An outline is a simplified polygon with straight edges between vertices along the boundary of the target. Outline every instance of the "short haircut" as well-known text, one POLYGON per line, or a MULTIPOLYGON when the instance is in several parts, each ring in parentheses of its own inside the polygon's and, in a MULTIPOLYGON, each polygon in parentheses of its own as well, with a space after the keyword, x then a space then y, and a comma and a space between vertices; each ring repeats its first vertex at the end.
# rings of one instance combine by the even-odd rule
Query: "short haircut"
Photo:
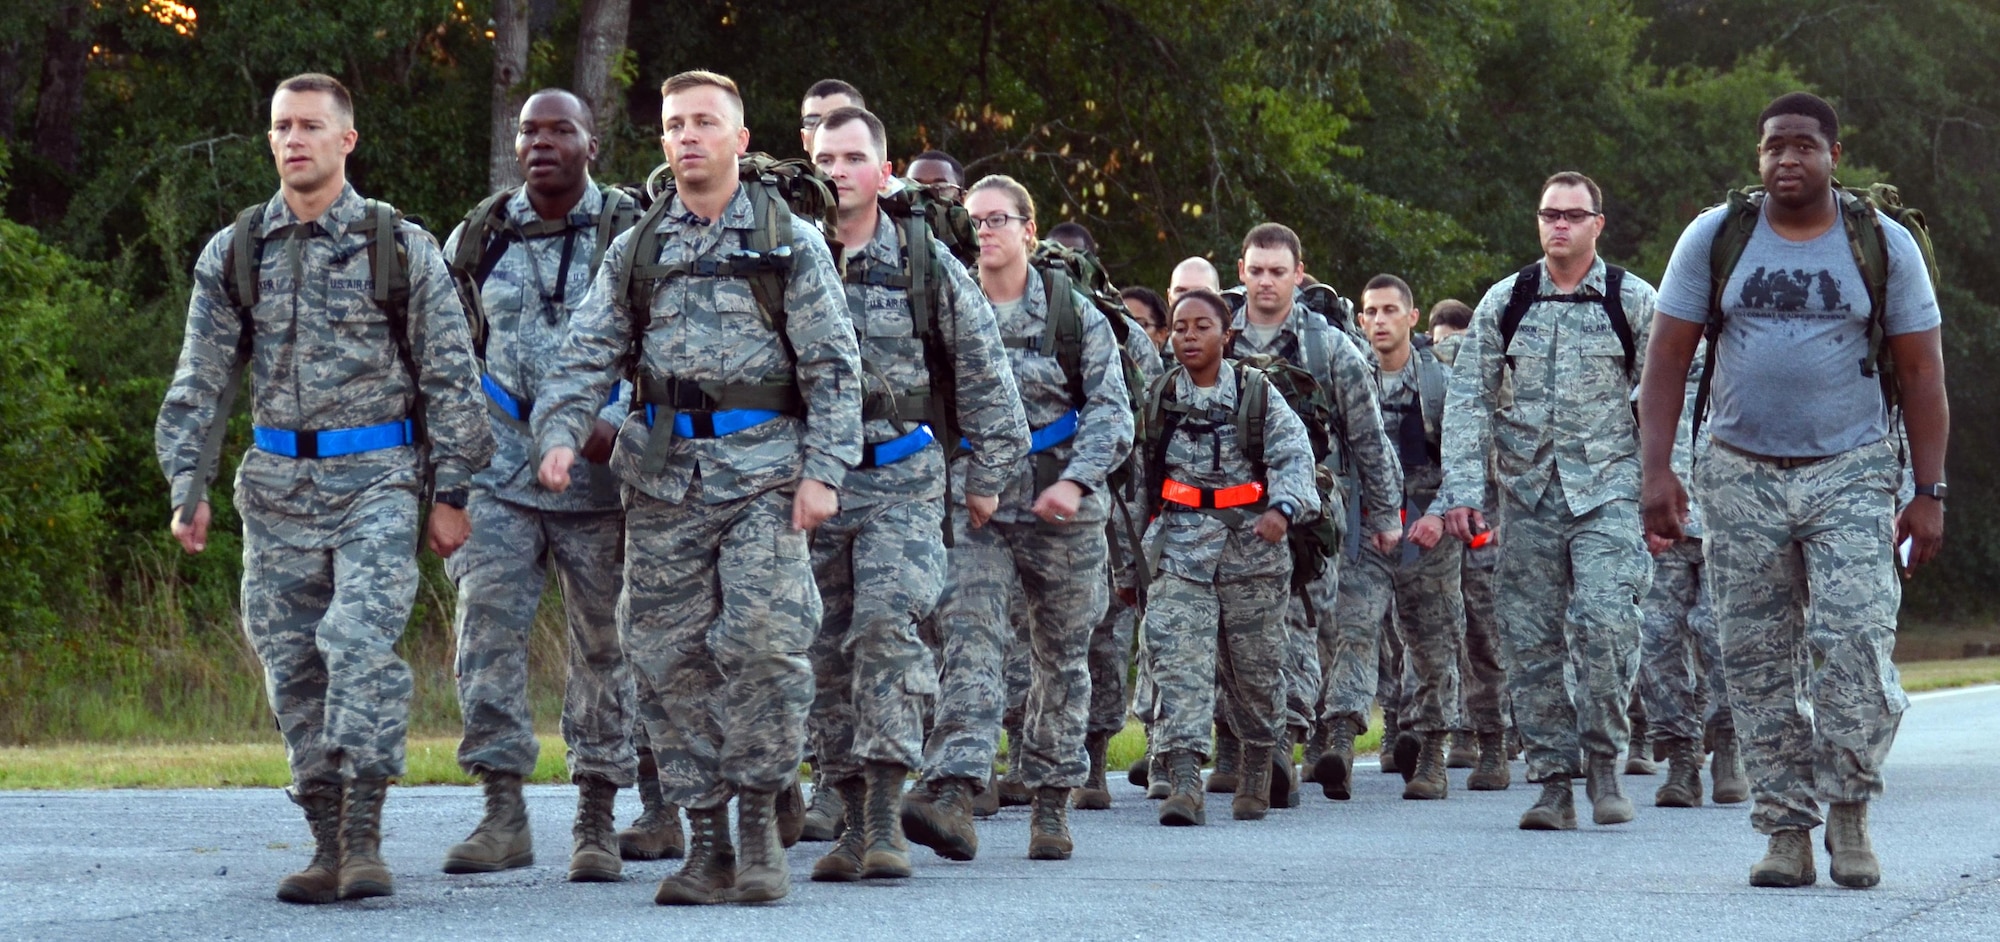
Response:
POLYGON ((566 97, 576 102, 582 115, 582 123, 586 131, 594 134, 594 116, 591 103, 584 96, 569 90, 557 87, 546 87, 533 92, 523 100, 523 108, 528 100, 541 96, 559 96, 566 97))
POLYGON ((333 100, 336 110, 345 116, 351 127, 355 113, 351 94, 345 85, 333 76, 321 73, 303 73, 286 79, 279 83, 277 90, 298 93, 318 92, 328 94, 333 100))
POLYGON ((913 164, 918 161, 936 161, 944 163, 949 167, 953 181, 957 185, 963 187, 965 180, 963 163, 948 153, 935 149, 924 151, 911 158, 909 162, 913 164))
POLYGON ((868 129, 870 140, 874 148, 874 157, 877 162, 886 159, 886 127, 879 118, 863 108, 856 106, 841 106, 824 115, 819 126, 819 130, 830 130, 857 122, 862 123, 868 129))
POLYGON ((1839 121, 1834 108, 1825 100, 1815 95, 1801 91, 1795 91, 1781 96, 1771 102, 1759 115, 1757 121, 1757 132, 1761 140, 1767 122, 1774 117, 1792 115, 1810 117, 1817 120, 1828 143, 1836 143, 1839 139, 1839 121))
POLYGON ((1190 301, 1199 301, 1208 305, 1212 308, 1226 329, 1233 318, 1232 309, 1220 294, 1204 287, 1188 289, 1175 300, 1168 314, 1169 326, 1176 311, 1190 301))
POLYGON ((1387 289, 1394 289, 1402 295, 1405 307, 1414 307, 1414 298, 1413 293, 1407 282, 1395 275, 1385 273, 1376 275, 1367 282, 1363 290, 1367 291, 1387 289))
POLYGON ((678 93, 701 87, 714 87, 723 90, 735 106, 738 125, 743 121, 743 100, 737 84, 726 75, 706 70, 692 70, 679 73, 669 78, 662 84, 661 91, 663 99, 678 93))
POLYGON ((1156 320, 1164 320, 1167 316, 1168 308, 1162 296, 1152 289, 1142 286, 1135 286, 1122 289, 1119 294, 1122 301, 1137 301, 1146 306, 1156 320))
POLYGON ((1302 243, 1295 232, 1283 224, 1272 222, 1264 222, 1250 229, 1244 238, 1242 248, 1245 255, 1250 248, 1277 249, 1286 249, 1292 253, 1295 266, 1303 261, 1302 243))
POLYGON ((967 196, 988 189, 998 189, 1007 195, 1015 205, 1016 212, 1027 217, 1030 222, 1034 221, 1035 211, 1032 197, 1024 186, 1011 176, 1000 174, 992 174, 981 179, 967 190, 967 196))
POLYGON ((1601 214, 1603 210, 1601 189, 1595 181, 1580 172, 1574 171, 1560 171, 1547 178, 1538 193, 1538 201, 1550 189, 1557 186, 1581 186, 1587 191, 1591 199, 1592 211, 1601 214))
POLYGON ((1474 310, 1462 301, 1455 299, 1444 299, 1434 305, 1429 314, 1429 324, 1433 326, 1446 326, 1459 330, 1469 329, 1474 310))
POLYGON ((847 82, 836 79, 823 79, 813 84, 806 92, 802 99, 822 98, 837 95, 846 96, 856 108, 866 108, 865 100, 857 88, 847 82))
POLYGON ((1088 228, 1079 223, 1072 221, 1065 221, 1051 228, 1047 234, 1048 238, 1060 241, 1066 236, 1075 237, 1082 242, 1084 251, 1095 254, 1099 245, 1088 228))

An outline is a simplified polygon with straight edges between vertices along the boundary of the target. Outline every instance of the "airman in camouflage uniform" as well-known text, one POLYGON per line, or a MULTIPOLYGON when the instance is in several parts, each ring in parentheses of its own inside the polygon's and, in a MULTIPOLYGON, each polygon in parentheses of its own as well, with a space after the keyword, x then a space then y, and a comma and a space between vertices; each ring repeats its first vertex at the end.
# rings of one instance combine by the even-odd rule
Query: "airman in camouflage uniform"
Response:
POLYGON ((1163 406, 1148 419, 1147 461, 1162 496, 1148 503, 1160 509, 1144 538, 1148 560, 1157 560, 1144 624, 1146 657, 1158 698, 1153 747, 1162 760, 1170 792, 1158 814, 1163 825, 1198 825, 1206 822, 1199 767, 1208 754, 1219 658, 1229 661, 1220 671, 1230 689, 1232 717, 1243 751, 1232 816, 1245 820, 1262 819, 1271 805, 1273 750, 1284 737, 1282 660, 1288 631, 1283 616, 1293 562, 1285 537, 1291 521, 1319 513, 1313 454, 1304 424, 1277 391, 1267 388, 1261 427, 1262 453, 1254 463, 1237 418, 1253 383, 1268 383, 1261 372, 1240 369, 1220 357, 1229 308, 1219 295, 1201 288, 1181 295, 1172 308, 1173 340, 1183 364, 1156 383, 1163 406), (1223 496, 1246 485, 1262 486, 1247 503, 1245 494, 1223 496))
POLYGON ((734 82, 713 73, 689 71, 663 85, 663 143, 678 186, 614 244, 561 349, 533 416, 543 486, 560 491, 569 484, 569 467, 621 369, 633 369, 638 402, 620 431, 609 466, 621 481, 627 516, 625 588, 619 602, 621 635, 667 798, 688 809, 691 832, 685 867, 662 882, 655 901, 666 905, 767 901, 785 896, 790 882, 775 821, 778 794, 795 783, 814 686, 808 650, 822 614, 812 575, 807 532, 837 512, 836 490, 862 455, 861 372, 853 328, 826 242, 813 225, 794 219, 787 240, 765 252, 752 247, 784 203, 763 184, 739 184, 736 162, 749 143, 734 82), (730 844, 726 803, 739 797, 740 847, 730 844), (638 257, 637 240, 651 230, 658 258, 638 257), (627 285, 651 305, 635 316, 627 285), (768 286, 780 311, 765 309, 758 294, 768 286))
MULTIPOLYGON (((1326 467, 1341 478, 1341 506, 1324 508, 1324 512, 1345 517, 1345 505, 1359 499, 1365 533, 1360 537, 1384 554, 1393 553, 1401 537, 1402 475, 1384 428, 1375 373, 1350 335, 1292 298, 1304 266, 1296 234, 1284 226, 1265 222, 1246 235, 1238 272, 1247 289, 1245 309, 1236 316, 1227 354, 1233 358, 1262 353, 1274 354, 1310 372, 1330 401, 1334 418, 1326 467), (1290 309, 1279 324, 1259 324, 1258 313, 1274 306, 1290 309)), ((1377 626, 1352 637, 1341 634, 1336 615, 1341 562, 1337 553, 1301 598, 1288 602, 1288 621, 1292 632, 1285 667, 1287 682, 1287 734, 1277 745, 1288 777, 1291 773, 1290 745, 1299 732, 1316 725, 1321 752, 1346 742, 1351 754, 1352 736, 1366 729, 1375 687, 1377 626)), ((1274 804, 1281 783, 1273 783, 1274 804)), ((1283 804, 1296 804, 1296 794, 1283 804)))
POLYGON ((1486 527, 1482 507, 1490 470, 1501 491, 1502 553, 1496 573, 1498 612, 1509 664, 1509 686, 1532 781, 1543 783, 1543 794, 1520 821, 1522 829, 1567 829, 1576 826, 1570 780, 1583 756, 1596 824, 1631 821, 1633 808, 1619 788, 1617 758, 1630 739, 1626 713, 1638 665, 1640 606, 1652 576, 1637 522, 1637 431, 1629 401, 1651 324, 1654 290, 1635 275, 1620 273, 1615 304, 1607 300, 1607 267, 1594 251, 1603 224, 1599 188, 1583 175, 1565 171, 1544 182, 1538 213, 1544 259, 1498 283, 1482 298, 1456 362, 1445 417, 1443 485, 1439 497, 1450 533, 1467 543, 1486 527), (1502 323, 1519 279, 1537 279, 1510 343, 1502 323), (1565 681, 1572 643, 1579 646, 1575 699, 1565 681))
POLYGON ((431 237, 413 224, 392 221, 345 182, 345 158, 357 141, 349 92, 331 77, 309 73, 284 81, 272 99, 269 139, 281 181, 280 192, 213 237, 196 262, 182 351, 156 424, 156 450, 177 510, 173 534, 190 553, 204 550, 210 517, 207 476, 242 368, 248 366, 256 444, 239 463, 234 501, 243 522, 242 610, 245 634, 263 666, 271 707, 286 743, 293 800, 303 808, 317 845, 310 867, 281 881, 277 895, 290 902, 315 903, 392 894, 392 876, 379 855, 381 808, 389 780, 403 775, 412 673, 395 650, 415 601, 421 497, 429 480, 438 494, 428 523, 430 547, 448 557, 466 540, 465 489, 494 447, 475 397, 473 359, 467 326, 446 265, 431 237), (378 269, 394 264, 408 272, 408 303, 398 314, 372 300, 378 269), (377 259, 379 226, 394 225, 395 261, 377 259), (243 226, 254 228, 247 258, 235 238, 243 226))
MULTIPOLYGON (((1382 391, 1383 424, 1393 432, 1404 484, 1404 516, 1410 529, 1404 546, 1392 556, 1365 545, 1343 575, 1339 588, 1339 637, 1355 640, 1337 650, 1378 657, 1360 642, 1380 630, 1386 641, 1399 641, 1400 658, 1384 658, 1392 687, 1383 709, 1396 712, 1401 740, 1386 743, 1407 783, 1405 799, 1438 800, 1448 796, 1444 749, 1458 712, 1458 658, 1465 627, 1459 580, 1463 543, 1443 540, 1442 518, 1432 508, 1443 473, 1438 463, 1439 432, 1450 369, 1410 338, 1418 316, 1408 285, 1396 276, 1381 275, 1368 282, 1357 317, 1371 346, 1369 361, 1382 391)), ((1343 751, 1338 743, 1322 757, 1315 775, 1330 798, 1346 799, 1352 741, 1343 751)), ((1364 664, 1358 672, 1330 663, 1329 677, 1367 675, 1364 664)), ((1328 698, 1352 696, 1351 702, 1366 702, 1359 694, 1329 688, 1328 698)))
MULTIPOLYGON (((447 259, 469 250, 480 262, 463 275, 479 293, 487 319, 484 386, 496 449, 493 460, 475 476, 469 505, 475 536, 446 566, 458 587, 455 670, 465 731, 457 753, 461 768, 485 780, 487 813, 471 836, 446 854, 446 873, 489 872, 533 863, 532 842, 520 783, 533 773, 539 753, 528 701, 528 646, 549 568, 558 571, 568 630, 569 668, 562 722, 570 774, 580 791, 571 880, 613 880, 622 870, 610 823, 616 791, 634 784, 632 683, 619 647, 615 617, 623 563, 623 520, 615 480, 601 463, 579 466, 571 489, 558 495, 537 485, 527 419, 568 325, 569 314, 589 290, 607 195, 591 182, 587 168, 596 144, 587 107, 571 93, 552 89, 532 96, 523 104, 515 148, 527 184, 502 197, 503 224, 477 218, 461 225, 446 242, 447 259)), ((597 436, 605 448, 627 410, 629 392, 598 411, 597 436)))
POLYGON ((1684 232, 1668 265, 1640 406, 1644 420, 1644 509, 1647 538, 1659 546, 1682 538, 1690 504, 1672 464, 1674 416, 1684 408, 1681 380, 1706 333, 1711 343, 1712 440, 1697 455, 1694 482, 1703 498, 1704 554, 1733 712, 1753 788, 1752 825, 1770 840, 1748 881, 1758 887, 1807 887, 1818 879, 1809 832, 1822 823, 1819 802, 1829 803, 1824 840, 1836 884, 1859 888, 1877 885, 1882 875, 1867 826, 1868 805, 1884 792, 1883 766, 1908 703, 1892 660, 1901 590, 1895 567, 1922 568, 1942 549, 1945 457, 1949 420, 1940 338, 1941 317, 1926 253, 1913 233, 1873 202, 1840 191, 1834 175, 1841 152, 1838 117, 1827 101, 1796 91, 1774 100, 1757 118, 1761 194, 1703 213, 1684 232), (1900 404, 1915 495, 1899 508, 1904 453, 1884 404, 1900 404), (1711 259, 1724 251, 1736 258, 1731 272, 1712 271, 1711 259), (1716 244, 1731 231, 1743 240, 1732 248, 1716 244))
MULTIPOLYGON (((1090 635, 1106 608, 1108 589, 1103 578, 1109 473, 1123 461, 1132 443, 1133 422, 1115 335, 1082 293, 1072 294, 1082 324, 1080 352, 1082 402, 1074 400, 1061 360, 1039 350, 1051 314, 1044 278, 1027 260, 1034 241, 1032 201, 1012 178, 993 176, 974 184, 965 203, 979 226, 981 286, 993 304, 1031 429, 1031 456, 1015 464, 992 518, 976 529, 964 510, 952 509, 956 544, 949 550, 947 578, 937 620, 943 644, 944 672, 936 723, 927 744, 922 783, 905 800, 903 821, 911 838, 953 859, 972 859, 978 847, 971 825, 971 797, 984 787, 994 759, 1005 695, 1002 674, 1009 624, 1007 602, 1017 582, 1025 590, 1034 618, 1030 643, 1033 677, 1027 700, 1022 757, 1023 781, 1035 791, 1029 850, 1030 859, 1067 859, 1073 850, 1065 813, 1070 790, 1083 783, 1089 768, 1084 748, 1090 698, 1087 652, 1090 635)), ((956 487, 970 474, 971 459, 961 458, 951 466, 956 487)))
POLYGON ((917 629, 936 604, 944 582, 945 453, 934 437, 929 389, 948 380, 955 390, 956 422, 971 446, 963 492, 968 513, 982 522, 1027 449, 1027 424, 991 308, 964 268, 922 222, 898 221, 879 208, 876 196, 888 178, 884 127, 873 114, 845 106, 826 113, 815 138, 814 159, 836 186, 843 243, 856 247, 845 262, 846 304, 858 335, 866 382, 863 462, 847 475, 842 510, 813 534, 814 569, 826 611, 812 649, 818 688, 813 710, 824 732, 817 745, 818 786, 841 790, 847 821, 836 845, 813 869, 814 880, 844 882, 864 878, 909 876, 911 867, 899 819, 904 780, 923 760, 923 709, 937 691, 937 668, 917 629), (910 266, 934 260, 921 274, 935 303, 913 311, 910 266), (933 351, 949 358, 949 376, 932 376, 933 351), (927 242, 914 252, 905 245, 912 232, 927 242), (922 322, 937 336, 927 340, 915 327, 922 322))

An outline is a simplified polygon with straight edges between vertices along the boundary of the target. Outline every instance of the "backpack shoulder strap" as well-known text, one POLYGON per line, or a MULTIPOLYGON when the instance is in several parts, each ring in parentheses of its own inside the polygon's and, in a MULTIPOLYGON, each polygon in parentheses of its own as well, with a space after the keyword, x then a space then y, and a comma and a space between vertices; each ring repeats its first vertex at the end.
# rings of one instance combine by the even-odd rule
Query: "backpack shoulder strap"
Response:
POLYGON ((490 241, 501 228, 498 221, 504 218, 506 204, 518 188, 507 188, 482 200, 465 217, 457 246, 449 262, 455 274, 470 279, 476 285, 482 283, 497 260, 497 255, 491 251, 490 241))
POLYGON ((1240 362, 1235 365, 1238 387, 1238 399, 1233 421, 1237 428, 1237 438, 1248 461, 1257 469, 1261 479, 1265 465, 1265 433, 1271 386, 1270 381, 1264 371, 1240 362))
POLYGON ((1623 363, 1625 372, 1629 375, 1634 367, 1636 359, 1636 351, 1634 334, 1625 313, 1622 297, 1623 280, 1626 273, 1622 267, 1606 264, 1604 297, 1602 306, 1623 349, 1623 363))
POLYGON ((1432 344, 1427 342, 1413 350, 1413 361, 1418 371, 1419 406, 1425 423, 1427 440, 1438 441, 1441 437, 1441 420, 1448 386, 1444 363, 1436 356, 1432 344))
POLYGON ((1886 402, 1893 408, 1897 395, 1887 343, 1886 321, 1889 268, 1886 240, 1873 199, 1845 188, 1837 188, 1846 233, 1855 264, 1865 283, 1870 303, 1867 336, 1868 347, 1866 359, 1861 363, 1862 374, 1878 378, 1886 402))
POLYGON ((239 332, 226 379, 218 391, 215 412, 203 434, 203 444, 193 472, 194 487, 190 489, 187 501, 177 509, 178 519, 185 524, 192 524, 199 503, 205 500, 227 438, 228 421, 250 359, 255 331, 253 311, 257 298, 257 284, 261 261, 261 239, 257 231, 262 219, 265 204, 260 203, 242 210, 236 217, 231 238, 224 251, 223 278, 225 293, 239 318, 239 332))
POLYGON ((1707 345, 1701 374, 1698 380, 1690 428, 1690 444, 1698 441, 1710 394, 1717 356, 1718 342, 1723 325, 1726 288, 1759 223, 1764 195, 1760 188, 1748 187, 1728 192, 1722 211, 1724 215, 1711 241, 1709 252, 1710 289, 1708 310, 1704 330, 1707 345))
POLYGON ((1185 371, 1185 367, 1177 364, 1149 384, 1141 399, 1144 421, 1146 452, 1145 478, 1150 489, 1145 496, 1146 515, 1149 520, 1161 511, 1161 488, 1166 478, 1166 452, 1171 438, 1179 424, 1182 411, 1168 409, 1176 377, 1185 371))
POLYGON ((1083 330, 1082 312, 1075 300, 1075 284, 1068 273, 1055 266, 1038 269, 1044 282, 1047 305, 1047 313, 1040 353, 1055 358, 1063 371, 1073 404, 1080 407, 1084 401, 1082 366, 1083 330))
POLYGON ((659 239, 658 226, 672 202, 672 193, 671 188, 661 194, 635 224, 636 233, 625 245, 617 293, 626 298, 632 323, 632 348, 635 354, 639 342, 649 328, 653 293, 658 282, 665 273, 665 268, 659 265, 659 239))
POLYGON ((231 240, 225 252, 224 267, 225 290, 232 305, 245 314, 259 301, 258 286, 261 264, 262 237, 259 231, 266 204, 260 203, 241 210, 234 221, 231 240))
MULTIPOLYGON (((1538 260, 1519 270, 1512 285, 1509 301, 1500 318, 1501 345, 1504 356, 1521 322, 1539 294, 1542 266, 1538 260)), ((1505 356, 1505 362, 1509 370, 1515 366, 1512 356, 1505 356)))
POLYGON ((774 331, 789 351, 784 297, 790 274, 790 264, 777 264, 781 259, 789 263, 793 233, 793 213, 774 182, 760 181, 743 185, 749 187, 755 225, 749 240, 749 248, 768 263, 748 277, 751 289, 762 313, 767 327, 774 331))
POLYGON ((595 225, 595 246, 589 268, 590 277, 593 282, 612 241, 641 218, 638 200, 620 186, 606 185, 601 188, 603 200, 595 225))

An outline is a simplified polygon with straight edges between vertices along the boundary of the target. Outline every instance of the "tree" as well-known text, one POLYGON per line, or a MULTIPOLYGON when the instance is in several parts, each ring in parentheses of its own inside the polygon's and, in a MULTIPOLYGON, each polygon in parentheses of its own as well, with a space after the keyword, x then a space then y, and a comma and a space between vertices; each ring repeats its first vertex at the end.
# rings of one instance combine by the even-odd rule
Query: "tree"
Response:
POLYGON ((514 147, 515 130, 524 96, 521 90, 527 71, 529 43, 528 0, 493 0, 492 16, 494 49, 491 89, 488 186, 490 190, 497 191, 522 182, 514 147))

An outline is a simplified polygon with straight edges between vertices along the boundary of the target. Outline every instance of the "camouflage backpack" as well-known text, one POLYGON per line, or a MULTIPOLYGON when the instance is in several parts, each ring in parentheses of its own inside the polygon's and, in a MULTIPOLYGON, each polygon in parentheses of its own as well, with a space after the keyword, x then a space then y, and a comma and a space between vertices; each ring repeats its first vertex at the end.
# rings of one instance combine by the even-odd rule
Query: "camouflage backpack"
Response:
MULTIPOLYGON (((1858 364, 1863 375, 1878 378, 1886 409, 1893 414, 1899 403, 1893 360, 1886 335, 1887 300, 1890 259, 1880 217, 1886 216, 1903 226, 1916 241, 1933 285, 1940 280, 1929 229, 1922 211, 1904 205, 1897 187, 1878 183, 1861 189, 1842 186, 1836 179, 1833 183, 1854 263, 1867 285, 1870 310, 1867 332, 1867 356, 1858 364)), ((1758 224, 1766 194, 1760 185, 1730 191, 1723 205, 1726 215, 1710 246, 1710 299, 1705 331, 1707 351, 1697 389, 1691 428, 1691 441, 1698 441, 1709 398, 1718 345, 1724 319, 1723 301, 1726 287, 1758 224)))
POLYGON ((917 217, 925 221, 931 235, 938 239, 966 267, 976 266, 978 257, 978 243, 969 212, 965 209, 961 189, 941 184, 920 184, 902 179, 902 186, 894 192, 879 197, 878 201, 883 210, 893 219, 917 217))
MULTIPOLYGON (((1080 293, 1090 300, 1092 311, 1107 322, 1113 333, 1129 396, 1134 400, 1135 437, 1144 433, 1137 391, 1144 389, 1141 370, 1126 350, 1131 328, 1122 300, 1095 256, 1051 240, 1041 240, 1030 255, 1030 265, 1042 276, 1047 304, 1047 326, 1041 341, 1041 352, 1056 359, 1064 371, 1072 402, 1079 406, 1085 401, 1082 360, 1084 316, 1075 303, 1075 294, 1080 293)), ((1136 479, 1133 457, 1129 456, 1106 479, 1114 492, 1131 500, 1136 479)), ((1038 468, 1037 489, 1055 483, 1052 475, 1044 484, 1038 468)))
MULTIPOLYGON (((489 328, 480 288, 512 244, 547 235, 563 233, 571 229, 570 219, 542 219, 523 227, 512 224, 506 208, 521 186, 503 189, 480 202, 465 216, 454 255, 447 260, 471 328, 475 357, 484 364, 489 328)), ((589 268, 592 282, 613 239, 638 221, 646 207, 642 194, 629 187, 605 185, 599 187, 604 199, 593 228, 595 245, 589 268)), ((555 283, 559 292, 567 285, 569 257, 566 253, 555 283)))

